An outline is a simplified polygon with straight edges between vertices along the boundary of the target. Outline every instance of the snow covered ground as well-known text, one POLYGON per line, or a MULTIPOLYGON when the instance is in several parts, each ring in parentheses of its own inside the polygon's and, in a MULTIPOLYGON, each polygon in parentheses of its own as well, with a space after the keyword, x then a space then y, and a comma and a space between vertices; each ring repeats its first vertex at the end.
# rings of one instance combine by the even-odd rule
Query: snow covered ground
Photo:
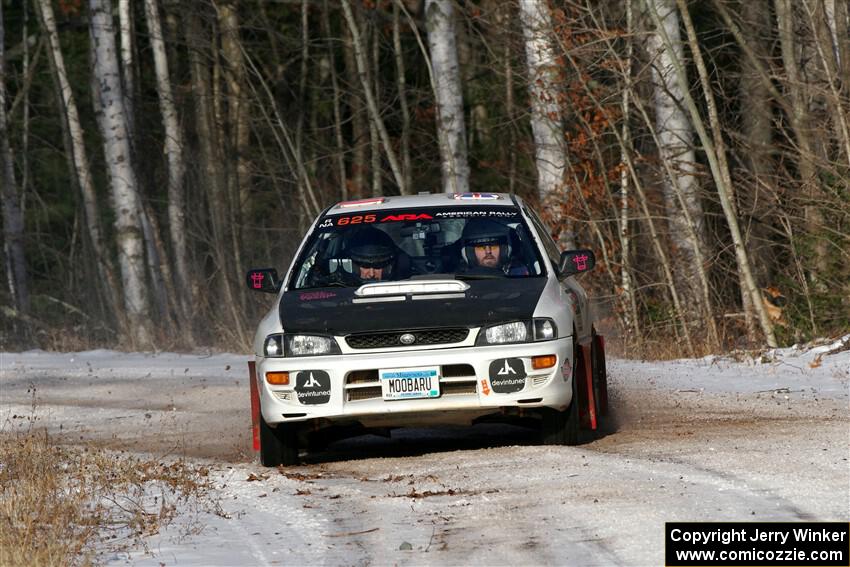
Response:
POLYGON ((662 565, 664 522, 690 520, 850 520, 850 396, 850 349, 828 355, 842 345, 840 340, 814 348, 773 350, 755 360, 737 361, 728 356, 656 363, 612 359, 609 368, 614 416, 605 434, 576 447, 535 446, 533 431, 497 425, 458 429, 397 431, 390 439, 369 436, 334 443, 326 452, 308 457, 301 466, 267 470, 253 463, 250 448, 246 355, 130 354, 106 351, 58 354, 39 351, 0 354, 0 422, 5 431, 27 426, 31 419, 68 442, 93 442, 110 448, 189 458, 209 465, 223 515, 188 512, 142 548, 105 557, 110 563, 148 565, 232 565, 507 564, 662 565), (187 525, 204 529, 187 537, 187 525))

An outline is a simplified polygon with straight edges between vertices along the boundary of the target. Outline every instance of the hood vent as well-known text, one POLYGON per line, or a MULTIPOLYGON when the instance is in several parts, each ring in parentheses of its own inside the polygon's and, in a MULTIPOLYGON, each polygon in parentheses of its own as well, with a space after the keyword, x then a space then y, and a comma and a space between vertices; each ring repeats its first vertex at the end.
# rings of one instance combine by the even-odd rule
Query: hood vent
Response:
POLYGON ((355 291, 355 295, 360 297, 411 295, 439 293, 443 294, 448 293, 463 293, 471 287, 465 282, 452 279, 439 280, 392 282, 376 282, 363 285, 355 291))

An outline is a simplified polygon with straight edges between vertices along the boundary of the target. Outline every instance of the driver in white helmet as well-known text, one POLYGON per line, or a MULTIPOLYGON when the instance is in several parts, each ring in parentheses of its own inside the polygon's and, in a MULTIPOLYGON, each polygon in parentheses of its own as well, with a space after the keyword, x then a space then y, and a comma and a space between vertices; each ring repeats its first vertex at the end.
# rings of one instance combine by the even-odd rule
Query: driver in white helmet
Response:
POLYGON ((462 233, 461 240, 463 246, 461 252, 469 273, 488 274, 496 275, 500 273, 506 275, 525 275, 529 273, 527 267, 523 265, 516 265, 512 263, 512 248, 509 227, 497 221, 486 219, 472 219, 467 222, 462 233))

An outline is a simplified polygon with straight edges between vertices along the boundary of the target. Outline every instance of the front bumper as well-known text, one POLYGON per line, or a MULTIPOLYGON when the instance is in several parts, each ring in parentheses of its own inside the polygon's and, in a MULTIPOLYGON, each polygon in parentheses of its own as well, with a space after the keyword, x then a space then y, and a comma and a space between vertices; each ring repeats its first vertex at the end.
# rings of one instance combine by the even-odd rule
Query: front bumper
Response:
POLYGON ((367 426, 403 426, 424 423, 461 423, 508 408, 534 408, 547 407, 563 410, 571 404, 572 390, 570 382, 573 364, 573 337, 564 337, 556 340, 533 343, 487 346, 472 346, 404 351, 359 353, 330 356, 294 358, 257 358, 257 378, 262 417, 269 424, 320 419, 338 423, 357 422, 367 426), (384 401, 378 374, 379 369, 394 369, 439 366, 440 397, 384 401), (490 375, 491 363, 504 359, 521 359, 526 376, 520 391, 508 393, 494 392, 490 375), (302 403, 295 387, 295 374, 305 371, 326 372, 330 380, 329 397, 325 403, 302 403), (267 372, 290 372, 290 384, 286 386, 272 385, 266 382, 267 372), (532 368, 532 356, 556 355, 556 364, 548 368, 536 370, 532 368))

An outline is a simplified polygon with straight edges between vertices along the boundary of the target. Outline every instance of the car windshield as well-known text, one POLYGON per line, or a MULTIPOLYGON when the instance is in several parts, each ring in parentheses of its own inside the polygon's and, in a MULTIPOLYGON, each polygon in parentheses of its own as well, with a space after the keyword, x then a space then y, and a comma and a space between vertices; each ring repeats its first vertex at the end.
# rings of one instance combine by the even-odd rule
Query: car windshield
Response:
POLYGON ((465 279, 518 278, 544 275, 542 260, 524 219, 516 207, 455 206, 443 207, 387 210, 324 216, 318 223, 296 264, 290 283, 290 290, 337 286, 344 287, 357 287, 365 283, 437 277, 465 279))

